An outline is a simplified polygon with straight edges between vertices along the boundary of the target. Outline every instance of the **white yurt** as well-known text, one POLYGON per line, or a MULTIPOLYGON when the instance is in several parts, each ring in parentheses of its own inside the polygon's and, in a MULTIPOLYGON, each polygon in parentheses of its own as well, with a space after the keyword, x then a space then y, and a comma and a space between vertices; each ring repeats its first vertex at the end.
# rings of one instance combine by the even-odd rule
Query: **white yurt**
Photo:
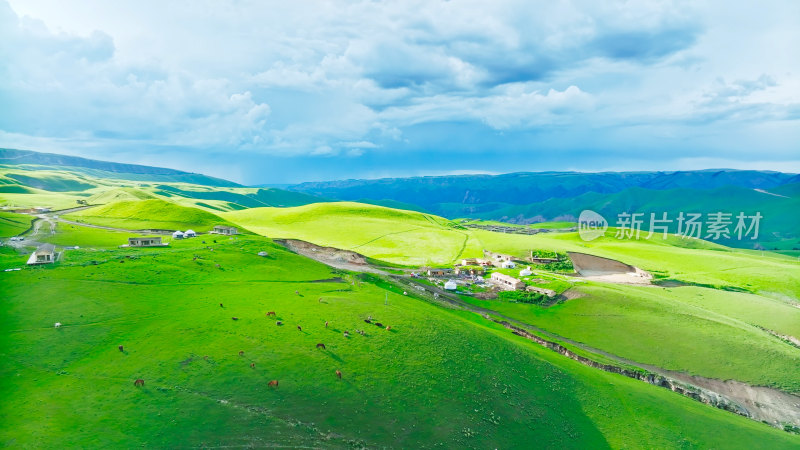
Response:
POLYGON ((520 271, 520 276, 528 276, 532 275, 532 271, 530 266, 528 266, 528 267, 520 271))
POLYGON ((444 288, 446 290, 455 290, 457 289, 457 285, 455 281, 451 280, 449 280, 445 283, 444 288))
POLYGON ((184 236, 185 238, 196 237, 196 232, 190 229, 184 232, 184 236))
POLYGON ((182 231, 178 230, 173 233, 172 236, 175 239, 182 239, 184 238, 184 234, 182 231))
POLYGON ((508 261, 504 261, 501 265, 502 268, 508 268, 512 269, 516 267, 514 262, 508 261))

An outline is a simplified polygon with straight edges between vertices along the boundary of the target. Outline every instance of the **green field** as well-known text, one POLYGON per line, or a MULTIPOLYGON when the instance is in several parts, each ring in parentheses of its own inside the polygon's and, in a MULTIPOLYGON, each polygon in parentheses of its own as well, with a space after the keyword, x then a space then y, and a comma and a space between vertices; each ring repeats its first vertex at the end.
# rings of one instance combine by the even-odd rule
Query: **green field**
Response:
MULTIPOLYGON (((246 446, 370 446, 521 447, 533 442, 549 447, 754 447, 789 448, 800 445, 800 438, 636 381, 591 369, 527 342, 470 313, 455 313, 391 291, 385 306, 383 289, 287 252, 261 237, 242 237, 207 248, 194 240, 174 242, 172 248, 70 250, 58 265, 3 274, 5 312, 1 324, 3 418, 0 443, 21 447, 246 446), (362 319, 370 315, 393 328, 391 332, 364 323, 362 319), (144 389, 132 386, 136 377, 146 380, 144 389), (265 385, 270 379, 280 380, 277 390, 265 385), (277 320, 264 317, 265 311, 277 312, 277 320), (264 249, 271 254, 265 259, 255 254, 264 249), (327 350, 316 350, 317 342, 326 343, 327 350), (335 378, 336 369, 343 371, 343 380, 335 378), (345 282, 325 281, 336 277, 344 277, 345 282), (352 332, 365 328, 366 337, 352 332)), ((21 257, 2 252, 3 261, 21 257)))
POLYGON ((15 236, 27 230, 31 225, 31 221, 32 217, 24 214, 20 214, 4 211, 0 211, 0 238, 11 237, 15 236))

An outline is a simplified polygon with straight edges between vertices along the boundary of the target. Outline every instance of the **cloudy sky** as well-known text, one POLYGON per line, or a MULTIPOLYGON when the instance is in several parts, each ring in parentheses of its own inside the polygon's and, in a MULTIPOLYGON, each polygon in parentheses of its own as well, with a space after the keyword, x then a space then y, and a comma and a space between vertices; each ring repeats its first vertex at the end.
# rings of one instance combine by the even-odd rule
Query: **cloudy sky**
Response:
POLYGON ((463 1, 343 2, 335 1, 271 2, 243 0, 213 1, 0 0, 0 145, 202 172, 249 184, 436 174, 560 170, 667 170, 729 167, 800 171, 800 3, 795 0, 751 2, 709 1, 463 1))

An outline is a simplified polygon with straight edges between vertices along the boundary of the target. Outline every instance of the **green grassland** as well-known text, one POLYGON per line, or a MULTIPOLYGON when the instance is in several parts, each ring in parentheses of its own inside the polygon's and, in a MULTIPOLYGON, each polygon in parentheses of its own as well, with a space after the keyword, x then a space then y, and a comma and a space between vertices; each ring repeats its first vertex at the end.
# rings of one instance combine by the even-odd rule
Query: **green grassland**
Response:
POLYGON ((257 208, 220 214, 222 217, 254 232, 274 238, 289 238, 309 241, 316 244, 352 250, 370 257, 393 263, 410 265, 443 264, 451 263, 461 258, 482 256, 480 244, 471 237, 470 232, 443 218, 417 212, 398 210, 378 206, 347 202, 313 204, 294 208, 257 208))
POLYGON ((800 380, 797 376, 797 368, 800 364, 800 351, 757 327, 762 327, 785 335, 800 336, 800 310, 780 301, 751 294, 728 292, 698 287, 662 288, 591 283, 575 288, 585 296, 546 308, 533 305, 466 299, 470 303, 487 308, 604 351, 636 362, 716 379, 734 379, 756 385, 775 387, 785 391, 800 393, 800 380))
POLYGON ((27 215, 13 213, 5 211, 0 211, 0 237, 12 237, 27 230, 31 225, 31 217, 27 215))
MULTIPOLYGON (((789 448, 800 445, 800 438, 690 400, 660 388, 592 369, 537 346, 473 314, 454 312, 384 289, 293 254, 260 237, 244 236, 206 247, 197 240, 177 241, 169 248, 69 250, 57 265, 1 274, 5 312, 0 318, 0 367, 3 423, 0 440, 6 446, 33 447, 319 446, 334 447, 524 447, 535 441, 539 446, 564 448, 641 447, 752 447, 789 448), (364 323, 362 319, 369 315, 393 327, 391 332, 364 323), (366 336, 343 337, 342 330, 366 329, 366 336), (136 377, 146 380, 144 389, 132 386, 136 377), (277 390, 265 385, 271 378, 281 381, 277 390), (278 319, 266 319, 264 312, 275 310, 278 319), (264 249, 270 253, 266 259, 255 254, 264 249), (327 350, 315 349, 317 342, 326 343, 327 350), (333 373, 342 370, 342 381, 333 373)), ((19 258, 4 251, 0 259, 19 258)))

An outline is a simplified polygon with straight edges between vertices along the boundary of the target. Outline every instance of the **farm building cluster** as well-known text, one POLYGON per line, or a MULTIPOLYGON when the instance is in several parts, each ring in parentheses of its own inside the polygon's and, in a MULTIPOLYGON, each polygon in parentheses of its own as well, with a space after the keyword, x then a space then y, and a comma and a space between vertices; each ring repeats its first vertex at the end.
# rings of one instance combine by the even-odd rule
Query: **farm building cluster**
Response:
POLYGON ((520 291, 535 292, 553 298, 557 293, 552 290, 529 285, 520 278, 532 276, 534 272, 530 266, 520 268, 518 277, 508 274, 508 269, 517 269, 526 262, 537 264, 547 264, 560 261, 557 257, 537 257, 532 251, 529 257, 523 259, 508 255, 484 250, 484 258, 469 258, 463 259, 452 268, 424 268, 420 271, 411 273, 411 278, 426 278, 431 282, 447 291, 459 291, 465 293, 473 293, 478 292, 492 295, 500 291, 520 291))

